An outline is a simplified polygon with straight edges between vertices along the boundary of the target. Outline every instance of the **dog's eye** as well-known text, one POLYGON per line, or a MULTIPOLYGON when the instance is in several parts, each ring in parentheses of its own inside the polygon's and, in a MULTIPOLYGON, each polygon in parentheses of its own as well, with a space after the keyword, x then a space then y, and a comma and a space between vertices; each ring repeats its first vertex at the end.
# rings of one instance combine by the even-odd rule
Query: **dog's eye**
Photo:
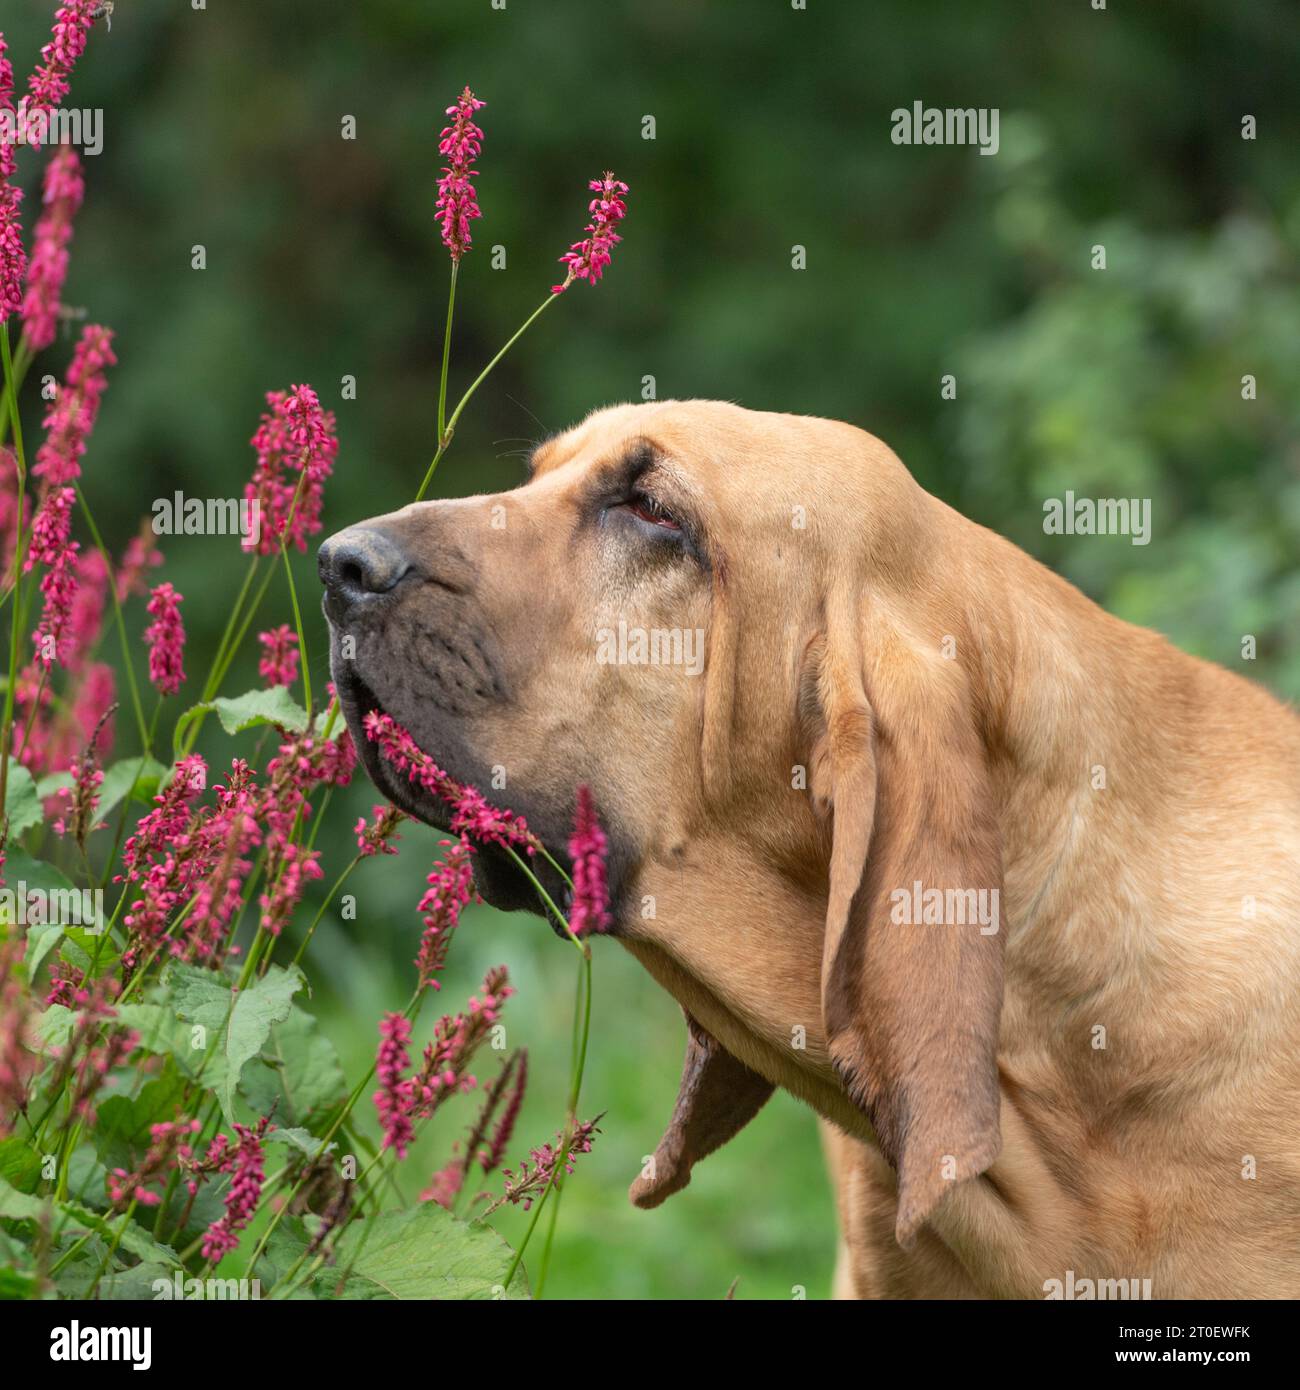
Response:
POLYGON ((680 533, 682 528, 680 524, 658 500, 644 493, 635 493, 621 506, 641 521, 671 533, 680 533))

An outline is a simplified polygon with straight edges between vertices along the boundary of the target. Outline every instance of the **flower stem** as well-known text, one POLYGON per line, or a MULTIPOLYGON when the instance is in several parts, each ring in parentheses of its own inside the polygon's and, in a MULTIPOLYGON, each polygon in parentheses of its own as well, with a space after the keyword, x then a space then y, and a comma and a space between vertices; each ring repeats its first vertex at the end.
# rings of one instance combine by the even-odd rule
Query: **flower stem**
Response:
POLYGON ((301 664, 305 706, 310 717, 313 706, 310 675, 310 663, 306 646, 304 629, 290 560, 282 537, 280 538, 280 550, 288 585, 298 639, 301 664))
POLYGON ((459 265, 459 259, 452 259, 448 302, 441 372, 438 412, 438 440, 442 440, 445 431, 446 399, 454 305, 459 265))
MULTIPOLYGON (((108 587, 113 606, 115 624, 119 638, 123 664, 128 683, 142 749, 147 756, 152 753, 152 737, 145 720, 138 686, 129 646, 116 584, 110 582, 108 587)), ((79 506, 90 530, 94 542, 105 562, 108 574, 112 575, 112 562, 79 484, 76 489, 79 506)))
POLYGON ((437 451, 416 494, 416 501, 421 501, 431 482, 437 465, 450 442, 460 415, 480 385, 504 357, 509 350, 532 324, 559 295, 552 293, 539 305, 483 369, 464 394, 439 434, 437 451))

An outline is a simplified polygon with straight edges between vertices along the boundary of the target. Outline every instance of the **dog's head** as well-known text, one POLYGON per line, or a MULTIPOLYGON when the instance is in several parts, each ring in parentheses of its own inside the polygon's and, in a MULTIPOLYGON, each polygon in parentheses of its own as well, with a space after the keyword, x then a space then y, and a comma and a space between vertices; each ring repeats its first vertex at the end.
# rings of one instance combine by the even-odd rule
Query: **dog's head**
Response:
MULTIPOLYGON (((663 1174, 633 1192, 647 1206, 684 1183, 691 1161, 736 1130, 779 1083, 852 1132, 877 1141, 900 1175, 898 1235, 907 1242, 951 1183, 983 1171, 998 1151, 995 1045, 1001 996, 1000 851, 983 732, 986 699, 963 656, 976 643, 950 577, 975 562, 952 515, 924 493, 884 445, 850 426, 702 401, 607 408, 535 450, 528 482, 510 493, 412 505, 334 535, 319 554, 339 697, 370 776, 401 807, 437 825, 447 813, 387 767, 360 727, 368 709, 387 711, 453 776, 520 814, 562 862, 578 784, 588 783, 609 838, 614 933, 698 1019, 663 1174)), ((488 847, 475 856, 480 892, 502 908, 535 908, 536 897, 510 860, 488 847)))

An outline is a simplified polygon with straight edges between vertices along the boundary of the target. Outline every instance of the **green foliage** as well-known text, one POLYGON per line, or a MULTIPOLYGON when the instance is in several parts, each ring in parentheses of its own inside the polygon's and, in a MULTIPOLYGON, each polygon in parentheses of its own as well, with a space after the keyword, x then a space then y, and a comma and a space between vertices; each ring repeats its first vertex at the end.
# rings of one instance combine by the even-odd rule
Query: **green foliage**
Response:
MULTIPOLYGON (((424 1203, 409 1210, 381 1213, 368 1223, 350 1228, 339 1241, 340 1264, 350 1269, 344 1293, 347 1298, 374 1299, 520 1299, 529 1296, 517 1279, 506 1291, 504 1281, 511 1262, 511 1249, 489 1228, 459 1221, 434 1203, 424 1203)), ((318 1291, 329 1291, 338 1280, 338 1274, 321 1274, 317 1280, 318 1291)))

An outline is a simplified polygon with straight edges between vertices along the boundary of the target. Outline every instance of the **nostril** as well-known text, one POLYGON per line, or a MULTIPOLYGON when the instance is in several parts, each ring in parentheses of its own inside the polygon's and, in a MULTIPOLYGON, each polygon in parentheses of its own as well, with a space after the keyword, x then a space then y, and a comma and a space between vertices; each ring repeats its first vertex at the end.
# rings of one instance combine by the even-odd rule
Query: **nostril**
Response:
POLYGON ((350 604, 391 591, 410 569, 410 564, 401 548, 386 534, 376 527, 362 526, 348 529, 326 542, 319 552, 318 565, 322 581, 330 594, 350 604))

